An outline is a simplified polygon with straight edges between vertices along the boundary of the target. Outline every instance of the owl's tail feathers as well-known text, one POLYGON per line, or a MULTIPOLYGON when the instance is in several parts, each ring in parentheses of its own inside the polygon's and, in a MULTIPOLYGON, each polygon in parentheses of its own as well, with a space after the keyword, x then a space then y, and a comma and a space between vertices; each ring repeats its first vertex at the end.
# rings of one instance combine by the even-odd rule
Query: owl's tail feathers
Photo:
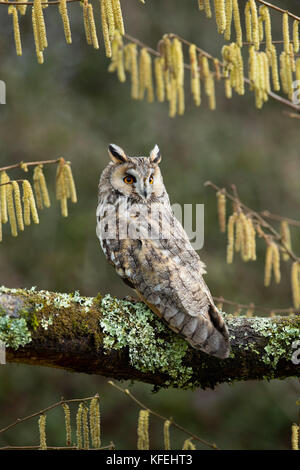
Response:
POLYGON ((213 356, 223 359, 227 358, 230 353, 230 348, 229 333, 222 316, 215 305, 210 305, 207 313, 192 317, 190 315, 188 322, 184 322, 184 326, 180 328, 180 332, 193 347, 213 356))

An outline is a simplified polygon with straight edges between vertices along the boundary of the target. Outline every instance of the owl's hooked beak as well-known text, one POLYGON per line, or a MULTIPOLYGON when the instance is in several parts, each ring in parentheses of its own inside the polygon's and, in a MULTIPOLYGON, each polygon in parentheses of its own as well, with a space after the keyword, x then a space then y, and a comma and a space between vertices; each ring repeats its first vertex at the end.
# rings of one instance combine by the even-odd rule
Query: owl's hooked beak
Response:
POLYGON ((143 199, 147 200, 150 193, 148 186, 147 180, 145 177, 144 181, 140 181, 140 183, 137 188, 136 188, 139 194, 143 199))

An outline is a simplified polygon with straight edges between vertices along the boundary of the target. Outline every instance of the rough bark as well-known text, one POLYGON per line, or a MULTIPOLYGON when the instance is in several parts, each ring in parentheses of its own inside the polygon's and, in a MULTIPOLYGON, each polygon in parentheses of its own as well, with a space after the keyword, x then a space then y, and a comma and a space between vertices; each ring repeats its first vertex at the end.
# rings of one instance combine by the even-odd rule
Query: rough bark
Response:
POLYGON ((166 387, 171 386, 183 388, 204 387, 213 387, 218 383, 244 380, 280 378, 291 376, 300 376, 300 315, 293 315, 268 318, 254 317, 250 318, 225 315, 231 338, 231 356, 225 360, 220 360, 195 350, 163 324, 144 304, 111 298, 111 296, 90 298, 82 297, 78 294, 62 294, 43 291, 0 288, 0 340, 6 343, 6 361, 10 362, 61 368, 70 371, 101 375, 117 379, 131 379, 150 383, 158 387, 166 387))

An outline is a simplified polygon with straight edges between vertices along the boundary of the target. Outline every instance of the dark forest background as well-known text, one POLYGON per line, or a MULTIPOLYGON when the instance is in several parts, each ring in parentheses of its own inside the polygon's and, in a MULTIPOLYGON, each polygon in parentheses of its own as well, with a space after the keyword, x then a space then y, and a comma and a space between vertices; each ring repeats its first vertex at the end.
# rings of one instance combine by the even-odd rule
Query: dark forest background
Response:
MULTIPOLYGON (((231 266, 225 263, 226 238, 218 230, 215 193, 202 185, 208 179, 223 187, 235 183, 244 202, 257 210, 265 209, 292 218, 299 218, 299 121, 284 116, 282 105, 271 100, 259 111, 254 108, 254 96, 247 91, 244 97, 225 98, 222 84, 217 84, 217 111, 209 111, 205 97, 200 108, 195 109, 188 95, 185 117, 169 118, 167 104, 136 102, 131 99, 129 81, 121 85, 107 70, 110 61, 105 58, 98 5, 94 2, 100 48, 97 52, 85 44, 81 7, 77 4, 69 5, 73 42, 71 46, 65 44, 61 21, 56 6, 45 10, 49 47, 45 52, 45 65, 37 65, 29 13, 21 21, 23 56, 17 58, 14 48, 11 17, 7 15, 7 8, 0 4, 0 77, 7 85, 7 104, 0 107, 0 165, 61 157, 71 161, 79 198, 78 204, 72 205, 68 219, 62 219, 54 194, 55 168, 45 168, 52 202, 52 207, 40 213, 40 224, 29 228, 15 240, 6 230, 0 249, 0 282, 9 287, 32 287, 63 292, 79 291, 86 296, 109 293, 122 297, 131 293, 106 262, 95 233, 95 216, 99 175, 108 162, 107 145, 111 142, 120 145, 131 155, 147 155, 157 142, 163 155, 161 168, 172 203, 205 203, 205 244, 199 255, 208 265, 207 282, 213 294, 241 302, 252 302, 274 308, 288 307, 292 304, 290 288, 290 263, 282 263, 282 281, 280 285, 263 286, 265 244, 258 241, 258 262, 244 264, 237 256, 231 266)), ((213 390, 182 391, 171 389, 153 393, 150 385, 124 383, 132 392, 149 406, 225 449, 290 449, 290 424, 297 419, 296 400, 300 394, 297 378, 281 381, 224 384, 213 390)), ((8 364, 0 367, 0 427, 59 400, 61 396, 75 398, 101 394, 103 445, 113 439, 118 449, 136 449, 136 428, 138 409, 130 400, 108 385, 106 378, 24 365, 8 364)), ((136 0, 122 0, 126 31, 154 48, 164 32, 175 32, 217 56, 224 40, 217 33, 214 19, 208 20, 197 9, 197 0, 147 0, 144 6, 136 0)), ((29 422, 12 429, 1 437, 0 445, 26 445, 39 443, 37 422, 29 422)), ((63 412, 57 409, 49 414, 47 425, 48 445, 64 445, 63 412)), ((163 444, 162 424, 151 419, 151 448, 161 448, 163 444)), ((281 38, 281 15, 272 12, 273 38, 281 38)), ((299 1, 280 1, 281 7, 300 15, 299 1)), ((185 437, 173 431, 171 435, 173 448, 180 448, 185 437)), ((299 228, 292 231, 292 242, 296 252, 300 252, 299 228)))

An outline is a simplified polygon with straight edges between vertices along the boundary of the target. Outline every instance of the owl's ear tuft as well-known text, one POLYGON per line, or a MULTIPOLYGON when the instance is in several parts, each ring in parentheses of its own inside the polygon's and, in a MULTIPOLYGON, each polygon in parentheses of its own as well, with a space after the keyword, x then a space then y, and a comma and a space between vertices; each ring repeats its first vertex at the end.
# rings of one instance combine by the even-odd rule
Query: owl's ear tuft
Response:
POLYGON ((159 145, 155 145, 155 146, 152 150, 151 149, 150 156, 151 163, 155 164, 159 164, 161 161, 161 155, 160 150, 158 146, 159 145))
POLYGON ((110 156, 110 157, 114 163, 123 163, 128 161, 128 159, 123 149, 118 146, 114 144, 110 144, 108 147, 108 152, 110 156))

